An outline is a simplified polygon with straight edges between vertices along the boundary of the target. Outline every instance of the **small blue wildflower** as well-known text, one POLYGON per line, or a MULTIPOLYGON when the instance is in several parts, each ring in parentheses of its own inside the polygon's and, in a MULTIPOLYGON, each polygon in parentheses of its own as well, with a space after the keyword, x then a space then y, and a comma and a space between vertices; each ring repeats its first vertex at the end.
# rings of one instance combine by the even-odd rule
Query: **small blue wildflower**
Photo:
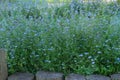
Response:
POLYGON ((94 60, 92 63, 93 64, 95 64, 94 60))
POLYGON ((51 61, 49 60, 45 60, 46 63, 51 63, 51 61))
POLYGON ((120 58, 115 59, 118 61, 116 62, 120 62, 120 58))
POLYGON ((86 55, 87 55, 90 53, 88 52, 83 53, 86 55))
POLYGON ((100 54, 103 52, 99 51, 96 53, 100 54))
POLYGON ((90 59, 93 57, 91 56, 87 57, 90 59))
POLYGON ((83 54, 78 55, 81 57, 83 57, 83 54))

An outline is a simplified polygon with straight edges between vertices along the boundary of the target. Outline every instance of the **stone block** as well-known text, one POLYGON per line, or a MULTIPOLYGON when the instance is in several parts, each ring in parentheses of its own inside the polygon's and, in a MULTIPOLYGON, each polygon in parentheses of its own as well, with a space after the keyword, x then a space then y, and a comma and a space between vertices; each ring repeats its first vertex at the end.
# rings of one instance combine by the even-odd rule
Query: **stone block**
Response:
POLYGON ((40 71, 38 72, 37 72, 36 76, 36 80, 64 80, 64 75, 61 73, 50 72, 40 71))
POLYGON ((74 73, 70 74, 67 76, 66 76, 65 80, 86 80, 85 76, 77 74, 72 74, 74 73))
POLYGON ((120 80, 120 74, 113 74, 112 76, 111 74, 111 79, 114 80, 120 80))
POLYGON ((30 73, 16 73, 8 77, 8 80, 34 80, 34 75, 30 73))
POLYGON ((111 80, 109 77, 100 75, 90 75, 85 78, 88 80, 111 80))

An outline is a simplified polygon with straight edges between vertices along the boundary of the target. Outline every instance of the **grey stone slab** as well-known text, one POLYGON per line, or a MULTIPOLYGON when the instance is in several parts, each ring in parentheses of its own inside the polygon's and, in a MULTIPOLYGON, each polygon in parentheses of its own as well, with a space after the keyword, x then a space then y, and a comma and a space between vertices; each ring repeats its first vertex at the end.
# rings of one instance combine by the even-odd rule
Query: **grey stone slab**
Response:
POLYGON ((16 73, 8 77, 8 80, 34 80, 34 75, 30 73, 16 73))
POLYGON ((74 73, 70 74, 67 76, 66 76, 65 80, 86 80, 85 76, 77 74, 72 74, 74 73))
POLYGON ((85 79, 90 80, 111 80, 109 77, 100 75, 90 75, 85 77, 87 78, 85 79))
POLYGON ((112 76, 111 74, 111 79, 114 80, 120 80, 120 74, 113 74, 112 76))
POLYGON ((38 71, 36 74, 36 80, 64 80, 64 75, 61 73, 49 72, 42 71, 38 71))

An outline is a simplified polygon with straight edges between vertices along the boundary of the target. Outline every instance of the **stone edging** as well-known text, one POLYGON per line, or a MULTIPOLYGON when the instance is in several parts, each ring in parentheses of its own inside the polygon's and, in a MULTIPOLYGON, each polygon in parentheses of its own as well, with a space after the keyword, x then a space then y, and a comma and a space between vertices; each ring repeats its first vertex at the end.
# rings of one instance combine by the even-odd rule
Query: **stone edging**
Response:
POLYGON ((42 71, 38 71, 35 76, 33 74, 29 73, 16 73, 8 77, 8 80, 120 80, 120 74, 114 74, 108 77, 109 76, 97 75, 91 75, 85 76, 78 74, 76 74, 72 73, 66 76, 63 75, 65 74, 59 73, 42 71))

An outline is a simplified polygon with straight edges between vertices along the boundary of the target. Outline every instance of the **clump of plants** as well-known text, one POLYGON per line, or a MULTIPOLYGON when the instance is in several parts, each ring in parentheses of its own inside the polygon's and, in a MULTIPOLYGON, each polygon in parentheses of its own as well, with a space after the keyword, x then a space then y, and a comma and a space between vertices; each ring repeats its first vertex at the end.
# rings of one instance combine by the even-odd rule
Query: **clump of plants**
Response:
POLYGON ((66 7, 66 5, 61 7, 57 8, 55 12, 56 12, 55 15, 63 17, 68 17, 66 18, 72 17, 72 14, 75 14, 76 16, 76 14, 80 16, 85 16, 89 18, 93 17, 97 17, 107 15, 111 16, 114 15, 119 14, 120 10, 119 9, 119 5, 114 2, 110 3, 106 3, 108 4, 101 2, 102 3, 98 2, 84 3, 80 3, 76 1, 71 2, 69 5, 68 3, 66 7))
MULTIPOLYGON (((8 66, 9 74, 20 71, 26 72, 27 71, 34 73, 39 70, 46 70, 51 71, 62 72, 66 74, 70 73, 89 74, 98 74, 109 75, 120 71, 120 38, 119 33, 120 35, 120 19, 119 21, 120 16, 115 14, 111 15, 104 12, 107 10, 109 11, 114 6, 104 5, 101 4, 100 7, 94 8, 93 5, 91 10, 91 5, 88 6, 90 7, 83 6, 79 8, 78 13, 80 10, 80 14, 77 13, 75 7, 71 10, 72 9, 69 4, 58 8, 57 7, 58 10, 52 8, 44 9, 39 9, 35 7, 25 8, 24 7, 20 5, 15 8, 10 10, 11 12, 11 16, 5 16, 8 15, 8 10, 2 10, 2 12, 0 12, 0 21, 1 19, 0 28, 0 48, 4 48, 7 50, 8 56, 8 66), (40 21, 37 17, 41 17, 42 14, 42 18, 40 21), (85 15, 81 15, 81 11, 84 12, 85 15), (101 10, 99 11, 97 13, 97 10, 101 10), (90 17, 88 16, 89 14, 90 12, 90 17), (99 14, 100 15, 95 15, 95 14, 99 14), (32 17, 33 19, 30 18, 32 17)), ((118 13, 117 10, 113 10, 114 13, 118 13)), ((89 5, 87 4, 81 4, 84 5, 89 5)))

